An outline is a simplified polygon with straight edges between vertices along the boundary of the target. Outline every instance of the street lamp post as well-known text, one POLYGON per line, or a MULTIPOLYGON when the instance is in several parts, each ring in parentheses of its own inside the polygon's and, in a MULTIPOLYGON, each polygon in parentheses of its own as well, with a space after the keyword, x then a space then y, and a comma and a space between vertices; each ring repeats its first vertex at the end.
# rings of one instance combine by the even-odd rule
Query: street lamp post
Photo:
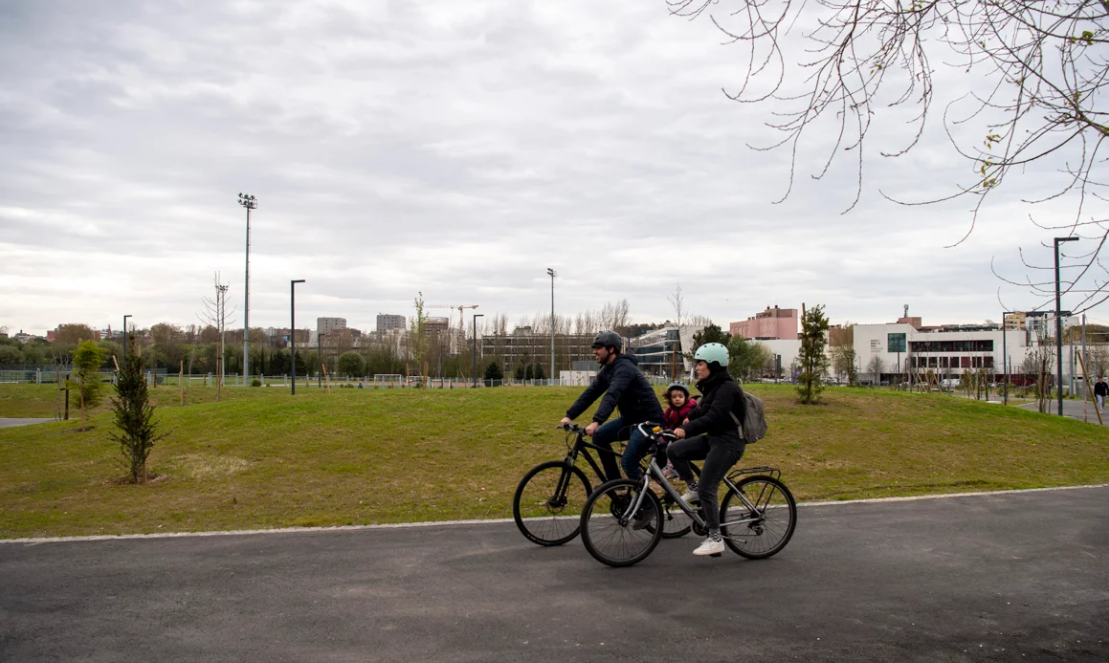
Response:
POLYGON ((1054 238, 1055 297, 1056 309, 1057 380, 1057 393, 1058 415, 1063 417, 1062 370, 1062 320, 1060 282, 1060 270, 1059 247, 1060 243, 1079 240, 1079 237, 1054 238))
POLYGON ((554 293, 554 280, 557 275, 555 270, 548 268, 547 273, 551 278, 551 364, 550 379, 554 380, 555 372, 555 326, 554 293))
POLYGON ((473 314, 473 372, 474 378, 473 387, 477 387, 477 346, 476 342, 477 338, 476 323, 476 318, 480 317, 484 317, 483 314, 473 314))
POLYGON ((127 314, 123 316, 123 354, 125 358, 127 355, 127 319, 133 316, 131 314, 127 314))
POLYGON ((246 209, 247 216, 246 221, 246 244, 244 325, 244 348, 243 371, 243 384, 245 385, 250 373, 249 368, 250 364, 249 353, 249 268, 250 238, 250 211, 257 208, 257 202, 255 196, 239 193, 237 202, 246 209))
POLYGON ((1005 382, 1003 388, 1003 396, 1004 404, 1008 405, 1008 389, 1010 381, 1010 376, 1007 349, 1007 316, 1013 312, 1008 311, 1003 311, 1002 324, 1001 324, 1003 339, 1003 368, 1002 372, 1004 377, 1005 382))
POLYGON ((318 364, 319 369, 318 372, 318 387, 322 389, 322 372, 323 368, 322 353, 322 336, 327 336, 329 334, 317 333, 317 342, 318 364))
POLYGON ((295 284, 305 282, 304 278, 298 280, 291 280, 291 303, 290 307, 291 319, 290 333, 291 347, 291 366, 292 384, 291 395, 295 395, 296 379, 295 327, 295 284))

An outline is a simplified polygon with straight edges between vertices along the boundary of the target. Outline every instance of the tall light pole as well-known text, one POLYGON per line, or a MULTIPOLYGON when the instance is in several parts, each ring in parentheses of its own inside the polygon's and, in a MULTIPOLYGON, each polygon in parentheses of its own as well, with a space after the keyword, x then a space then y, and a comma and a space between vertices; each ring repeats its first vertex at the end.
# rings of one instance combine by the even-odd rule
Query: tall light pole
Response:
POLYGON ((1004 377, 1005 382, 1003 387, 1004 393, 1004 404, 1008 405, 1008 391, 1010 380, 1010 376, 1008 360, 1007 345, 1007 316, 1013 312, 1008 311, 1003 311, 1002 323, 1003 345, 1003 368, 1002 372, 1004 377))
POLYGON ((125 358, 127 355, 127 319, 133 316, 131 314, 127 314, 123 316, 123 354, 125 358))
POLYGON ((484 317, 483 314, 473 314, 473 370, 474 378, 473 387, 477 387, 477 343, 476 318, 480 317, 484 317))
POLYGON ((1062 370, 1062 320, 1060 282, 1060 269, 1059 246, 1061 242, 1078 241, 1079 237, 1066 237, 1062 238, 1056 237, 1054 241, 1055 294, 1056 304, 1056 321, 1057 369, 1057 393, 1058 415, 1063 417, 1062 370))
POLYGON ((246 258, 245 281, 244 328, 243 385, 245 385, 250 374, 249 343, 249 290, 250 216, 251 210, 256 209, 257 205, 256 197, 239 192, 238 203, 246 209, 247 216, 246 221, 246 258))
POLYGON ((322 389, 322 372, 323 368, 322 351, 322 336, 328 336, 328 334, 317 333, 317 342, 318 364, 319 368, 318 373, 318 387, 322 389))
POLYGON ((295 285, 298 283, 305 283, 303 278, 298 280, 291 280, 291 303, 290 307, 291 319, 290 333, 291 347, 291 366, 292 384, 291 395, 295 395, 296 379, 295 327, 295 285))
POLYGON ((551 367, 550 376, 553 381, 555 374, 555 326, 554 291, 554 280, 557 275, 555 270, 548 268, 547 273, 551 279, 551 367))

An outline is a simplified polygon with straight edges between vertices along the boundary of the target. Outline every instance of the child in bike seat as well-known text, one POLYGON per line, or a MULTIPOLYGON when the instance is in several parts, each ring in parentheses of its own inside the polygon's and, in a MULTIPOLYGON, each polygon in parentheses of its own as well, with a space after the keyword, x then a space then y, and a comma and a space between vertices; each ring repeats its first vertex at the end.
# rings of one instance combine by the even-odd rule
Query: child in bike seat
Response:
MULTIPOLYGON (((691 411, 697 406, 696 398, 691 398, 687 386, 680 382, 674 382, 667 386, 664 396, 668 406, 664 412, 664 429, 671 431, 681 425, 691 411)), ((668 460, 663 471, 664 475, 668 480, 672 481, 678 477, 672 464, 668 460)))

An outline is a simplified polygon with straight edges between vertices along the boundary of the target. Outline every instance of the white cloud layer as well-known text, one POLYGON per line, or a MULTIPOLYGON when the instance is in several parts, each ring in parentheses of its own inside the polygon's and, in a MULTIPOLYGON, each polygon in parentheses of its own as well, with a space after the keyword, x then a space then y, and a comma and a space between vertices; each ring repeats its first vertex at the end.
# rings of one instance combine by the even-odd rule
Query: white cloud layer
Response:
MULTIPOLYGON (((774 206, 789 182, 789 153, 750 151, 777 138, 765 125, 771 108, 730 103, 720 91, 737 77, 732 56, 709 22, 670 18, 663 2, 609 3, 489 0, 465 2, 15 2, 0 4, 0 323, 38 333, 70 320, 114 327, 127 312, 142 326, 162 321, 190 324, 220 270, 242 312, 244 213, 234 199, 243 190, 261 202, 252 222, 251 326, 287 325, 289 279, 307 279, 298 289, 298 319, 307 325, 318 316, 345 316, 353 327, 372 328, 377 312, 410 313, 417 290, 430 302, 472 304, 516 318, 549 309, 547 267, 555 267, 558 311, 571 314, 627 297, 635 320, 660 320, 672 315, 666 296, 680 279, 690 310, 726 324, 770 305, 825 304, 834 321, 887 321, 907 303, 930 323, 999 318, 998 282, 989 267, 1023 276, 1016 248, 1023 246, 1045 263, 1051 258, 1024 205, 997 198, 966 243, 946 250, 968 230, 970 201, 923 207, 896 206, 878 191, 918 200, 949 193, 965 172, 936 122, 917 151, 899 160, 883 160, 877 152, 906 143, 899 122, 874 132, 860 206, 842 215, 856 194, 850 153, 820 182, 808 176, 819 171, 829 146, 815 134, 802 147, 793 194, 774 206)), ((1040 302, 1008 286, 1005 303, 1016 308, 1040 302)), ((1025 194, 1043 183, 1031 172, 1013 188, 1025 194)), ((1041 217, 1068 212, 1048 206, 1038 210, 1041 217)), ((950 75, 953 92, 970 84, 950 75)))

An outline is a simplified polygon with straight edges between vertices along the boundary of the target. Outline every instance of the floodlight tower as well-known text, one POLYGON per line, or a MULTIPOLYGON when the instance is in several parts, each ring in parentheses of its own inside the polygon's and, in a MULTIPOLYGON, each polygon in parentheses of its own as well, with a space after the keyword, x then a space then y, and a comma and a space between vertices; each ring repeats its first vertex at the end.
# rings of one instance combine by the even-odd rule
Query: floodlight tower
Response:
POLYGON ((551 368, 550 379, 553 380, 555 376, 555 327, 554 288, 554 280, 558 273, 553 268, 547 268, 547 274, 551 279, 551 368))
POLYGON ((250 212, 258 207, 256 199, 253 195, 238 193, 238 203, 246 209, 247 216, 246 221, 246 258, 245 283, 244 330, 243 384, 246 386, 249 373, 249 273, 250 231, 250 212))

